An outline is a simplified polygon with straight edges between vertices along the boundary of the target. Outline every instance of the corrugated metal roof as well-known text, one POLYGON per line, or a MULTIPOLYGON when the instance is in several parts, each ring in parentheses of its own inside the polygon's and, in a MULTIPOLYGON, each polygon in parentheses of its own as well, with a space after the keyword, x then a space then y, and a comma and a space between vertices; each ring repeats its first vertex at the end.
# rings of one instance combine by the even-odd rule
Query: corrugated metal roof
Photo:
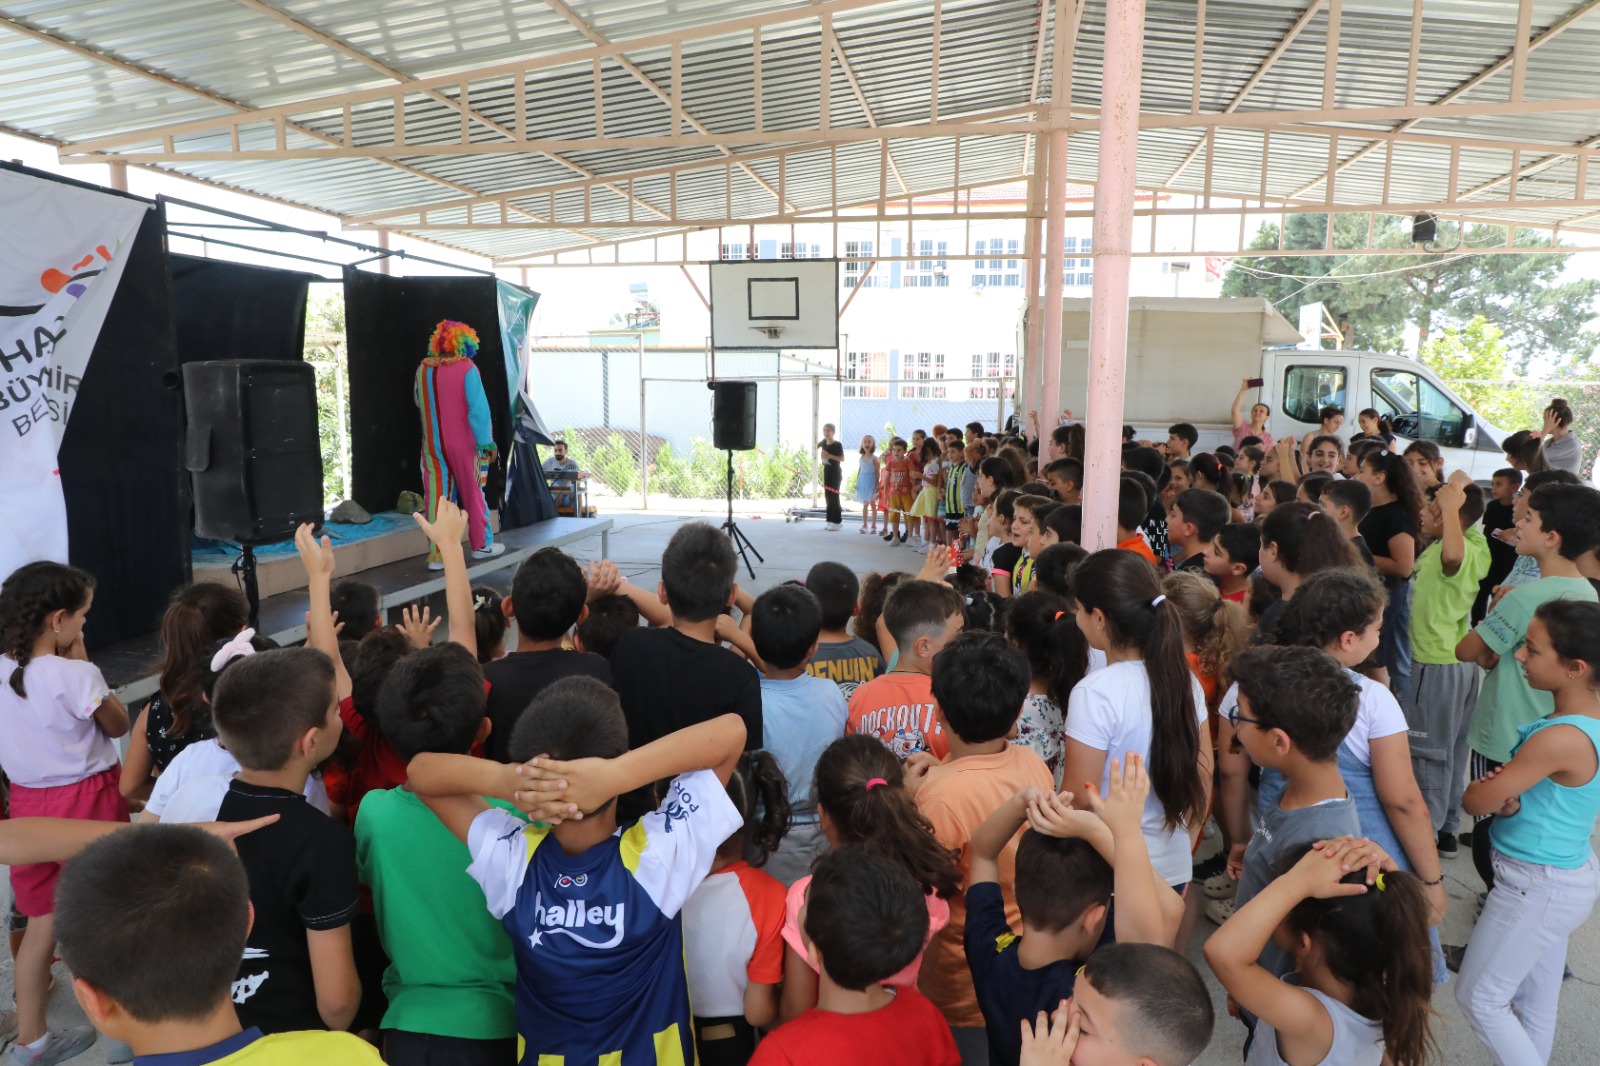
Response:
MULTIPOLYGON (((960 182, 953 182, 954 136, 894 138, 886 174, 877 141, 816 144, 802 135, 819 124, 821 24, 805 0, 199 0, 0 0, 0 119, 10 128, 70 144, 459 74, 545 57, 576 57, 526 72, 529 136, 540 141, 595 138, 594 71, 581 50, 684 31, 681 105, 696 127, 724 137, 754 130, 749 30, 715 31, 728 21, 789 11, 807 14, 762 30, 763 129, 797 132, 780 170, 781 143, 719 148, 709 144, 595 145, 557 153, 406 154, 390 158, 174 159, 164 168, 351 218, 410 209, 384 224, 493 257, 520 256, 658 232, 703 220, 809 213, 1022 179, 1034 161, 1027 135, 996 126, 960 140, 960 182), (565 229, 496 228, 501 209, 462 201, 505 196, 508 224, 548 218, 565 229), (631 186, 574 188, 594 178, 632 180, 631 186)), ((1142 109, 1156 113, 1218 112, 1236 103, 1244 126, 1250 111, 1321 108, 1330 5, 1314 0, 1208 0, 1200 85, 1194 92, 1196 25, 1194 0, 1148 0, 1142 109), (1312 6, 1319 8, 1266 71, 1262 65, 1312 6)), ((1573 111, 1341 124, 1333 199, 1345 206, 1446 200, 1453 154, 1448 144, 1386 143, 1361 134, 1397 130, 1438 138, 1572 147, 1600 136, 1600 111, 1573 111)), ((898 126, 929 121, 934 0, 889 0, 840 9, 830 17, 846 64, 833 63, 827 93, 834 127, 898 126)), ((1036 105, 1050 88, 1050 19, 1040 42, 1040 0, 945 0, 940 7, 939 114, 946 119, 1036 105)), ((1219 127, 1208 163, 1201 129, 1149 128, 1140 134, 1140 184, 1197 193, 1223 196, 1323 198, 1330 141, 1307 127, 1293 132, 1219 127)), ((1504 102, 1511 91, 1517 0, 1427 0, 1415 101, 1504 102)), ((1394 107, 1406 105, 1412 0, 1342 0, 1336 107, 1394 107)), ((1454 156, 1456 193, 1506 201, 1513 167, 1535 170, 1517 183, 1517 204, 1480 212, 1503 220, 1587 226, 1592 207, 1539 202, 1595 196, 1599 174, 1575 195, 1577 163, 1492 147, 1468 147, 1454 156)), ((1593 2, 1533 0, 1524 96, 1531 101, 1600 97, 1600 15, 1578 18, 1593 2)), ((672 137, 673 48, 658 41, 602 60, 606 137, 672 137)), ((406 145, 452 144, 462 133, 457 84, 443 82, 430 94, 411 92, 402 107, 406 145)), ((469 78, 472 141, 495 143, 516 123, 514 75, 506 70, 469 78)), ((1106 0, 1086 0, 1073 55, 1072 99, 1076 108, 1098 109, 1106 0)), ((282 134, 288 148, 320 148, 345 136, 344 108, 332 103, 292 111, 282 134)), ((348 128, 356 145, 388 143, 394 111, 388 98, 353 103, 348 128)), ((1095 179, 1098 136, 1092 129, 1070 138, 1069 177, 1076 183, 1095 179)), ((233 152, 228 128, 175 133, 173 151, 233 152)), ((238 128, 238 149, 272 150, 278 137, 269 122, 238 128)), ((160 135, 123 151, 162 151, 160 135)))

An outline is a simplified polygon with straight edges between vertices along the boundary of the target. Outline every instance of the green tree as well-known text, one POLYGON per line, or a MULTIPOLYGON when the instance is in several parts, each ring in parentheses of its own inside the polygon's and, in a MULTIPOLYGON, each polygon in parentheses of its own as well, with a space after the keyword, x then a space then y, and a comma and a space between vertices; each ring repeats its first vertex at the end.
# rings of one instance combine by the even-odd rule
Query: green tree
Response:
MULTIPOLYGON (((1322 302, 1342 331, 1347 346, 1362 350, 1400 351, 1404 325, 1415 322, 1425 343, 1446 326, 1464 326, 1479 315, 1501 329, 1507 348, 1508 367, 1521 374, 1535 358, 1561 366, 1575 359, 1586 360, 1600 339, 1590 328, 1600 281, 1562 281, 1567 253, 1499 255, 1480 251, 1504 244, 1506 233, 1502 227, 1469 225, 1464 233, 1456 223, 1440 221, 1436 252, 1413 255, 1361 255, 1368 238, 1368 215, 1334 215, 1332 248, 1352 248, 1352 254, 1236 258, 1224 280, 1223 296, 1264 296, 1292 319, 1299 304, 1322 302)), ((1281 245, 1286 249, 1328 247, 1328 215, 1288 215, 1281 245)), ((1409 235, 1399 217, 1378 215, 1372 226, 1373 247, 1397 248, 1409 245, 1409 235)), ((1256 249, 1280 247, 1280 227, 1269 222, 1250 243, 1256 249)), ((1517 231, 1518 244, 1550 245, 1549 237, 1529 231, 1517 231)))
POLYGON ((316 368, 318 418, 325 501, 335 503, 349 497, 353 486, 347 483, 349 447, 347 432, 341 436, 341 428, 349 427, 347 355, 345 339, 345 312, 342 287, 333 286, 324 294, 311 297, 307 302, 303 358, 316 368), (342 398, 345 407, 341 418, 340 403, 342 398))
POLYGON ((1500 329, 1479 314, 1463 326, 1447 326, 1420 347, 1419 359, 1437 373, 1475 410, 1499 427, 1512 431, 1521 428, 1535 428, 1541 425, 1541 412, 1547 401, 1534 387, 1515 384, 1509 365, 1510 353, 1500 329))

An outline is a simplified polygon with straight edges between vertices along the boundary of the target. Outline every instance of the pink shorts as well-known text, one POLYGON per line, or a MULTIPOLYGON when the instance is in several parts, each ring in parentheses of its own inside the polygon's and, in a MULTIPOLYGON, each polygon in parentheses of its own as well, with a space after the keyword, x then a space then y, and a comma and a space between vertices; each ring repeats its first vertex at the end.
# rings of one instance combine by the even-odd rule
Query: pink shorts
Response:
MULTIPOLYGON (((127 805, 119 790, 120 766, 114 766, 75 783, 61 786, 34 788, 11 784, 10 789, 10 813, 13 818, 48 817, 100 821, 128 821, 129 815, 127 805)), ((52 914, 55 888, 62 867, 61 863, 40 863, 10 867, 10 879, 17 909, 25 916, 35 917, 52 914)))

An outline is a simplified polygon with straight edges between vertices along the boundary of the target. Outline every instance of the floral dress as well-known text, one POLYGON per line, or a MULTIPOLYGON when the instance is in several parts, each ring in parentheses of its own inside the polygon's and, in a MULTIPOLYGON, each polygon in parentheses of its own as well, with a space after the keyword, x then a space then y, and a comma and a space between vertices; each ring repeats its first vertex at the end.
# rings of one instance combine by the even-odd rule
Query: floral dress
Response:
POLYGON ((1064 716, 1061 708, 1048 695, 1030 694, 1025 697, 1018 721, 1016 735, 1012 743, 1030 747, 1045 763, 1052 775, 1057 789, 1061 787, 1064 765, 1064 716))

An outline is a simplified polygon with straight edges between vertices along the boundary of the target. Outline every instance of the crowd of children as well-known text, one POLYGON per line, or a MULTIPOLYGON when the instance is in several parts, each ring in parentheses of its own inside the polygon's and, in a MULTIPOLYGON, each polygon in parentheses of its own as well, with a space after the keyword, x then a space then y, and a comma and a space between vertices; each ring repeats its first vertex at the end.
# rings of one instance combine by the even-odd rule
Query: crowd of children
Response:
POLYGON ((741 588, 729 539, 708 524, 684 523, 668 542, 656 590, 546 548, 520 563, 507 596, 468 583, 463 513, 446 501, 422 527, 445 570, 445 615, 410 608, 390 626, 370 585, 336 578, 332 547, 303 526, 295 541, 309 581, 306 646, 281 649, 251 631, 238 593, 202 583, 178 591, 163 622, 159 693, 135 717, 125 759, 112 746, 131 721, 83 649, 93 578, 53 562, 22 567, 0 586, 0 761, 10 785, 0 856, 12 869, 16 1012, 0 1012, 7 1062, 44 1066, 74 1058, 104 1033, 116 1060, 163 1066, 303 1061, 448 1066, 569 1063, 1182 1065, 1202 1054, 1216 1024, 1210 992, 1184 952, 1201 914, 1216 922, 1203 956, 1247 1031, 1247 1064, 1437 1062, 1433 993, 1452 968, 1467 1024, 1500 1064, 1548 1061, 1568 940, 1600 896, 1600 869, 1589 843, 1600 804, 1600 494, 1520 443, 1488 494, 1424 446, 1395 453, 1375 412, 1347 444, 1336 407, 1306 439, 1273 441, 1240 393, 1233 444, 1202 453, 1195 426, 1175 423, 1163 445, 1128 440, 1116 503, 1117 547, 1082 548, 1083 429, 1069 422, 1030 437, 988 437, 979 424, 860 445, 863 529, 925 553, 918 571, 857 574, 831 560, 756 596, 741 588), (1439 944, 1445 868, 1462 841, 1490 889, 1463 953, 1439 944), (48 1031, 45 1012, 56 946, 91 1026, 48 1031), (1216 861, 1194 858, 1218 834, 1216 861))

